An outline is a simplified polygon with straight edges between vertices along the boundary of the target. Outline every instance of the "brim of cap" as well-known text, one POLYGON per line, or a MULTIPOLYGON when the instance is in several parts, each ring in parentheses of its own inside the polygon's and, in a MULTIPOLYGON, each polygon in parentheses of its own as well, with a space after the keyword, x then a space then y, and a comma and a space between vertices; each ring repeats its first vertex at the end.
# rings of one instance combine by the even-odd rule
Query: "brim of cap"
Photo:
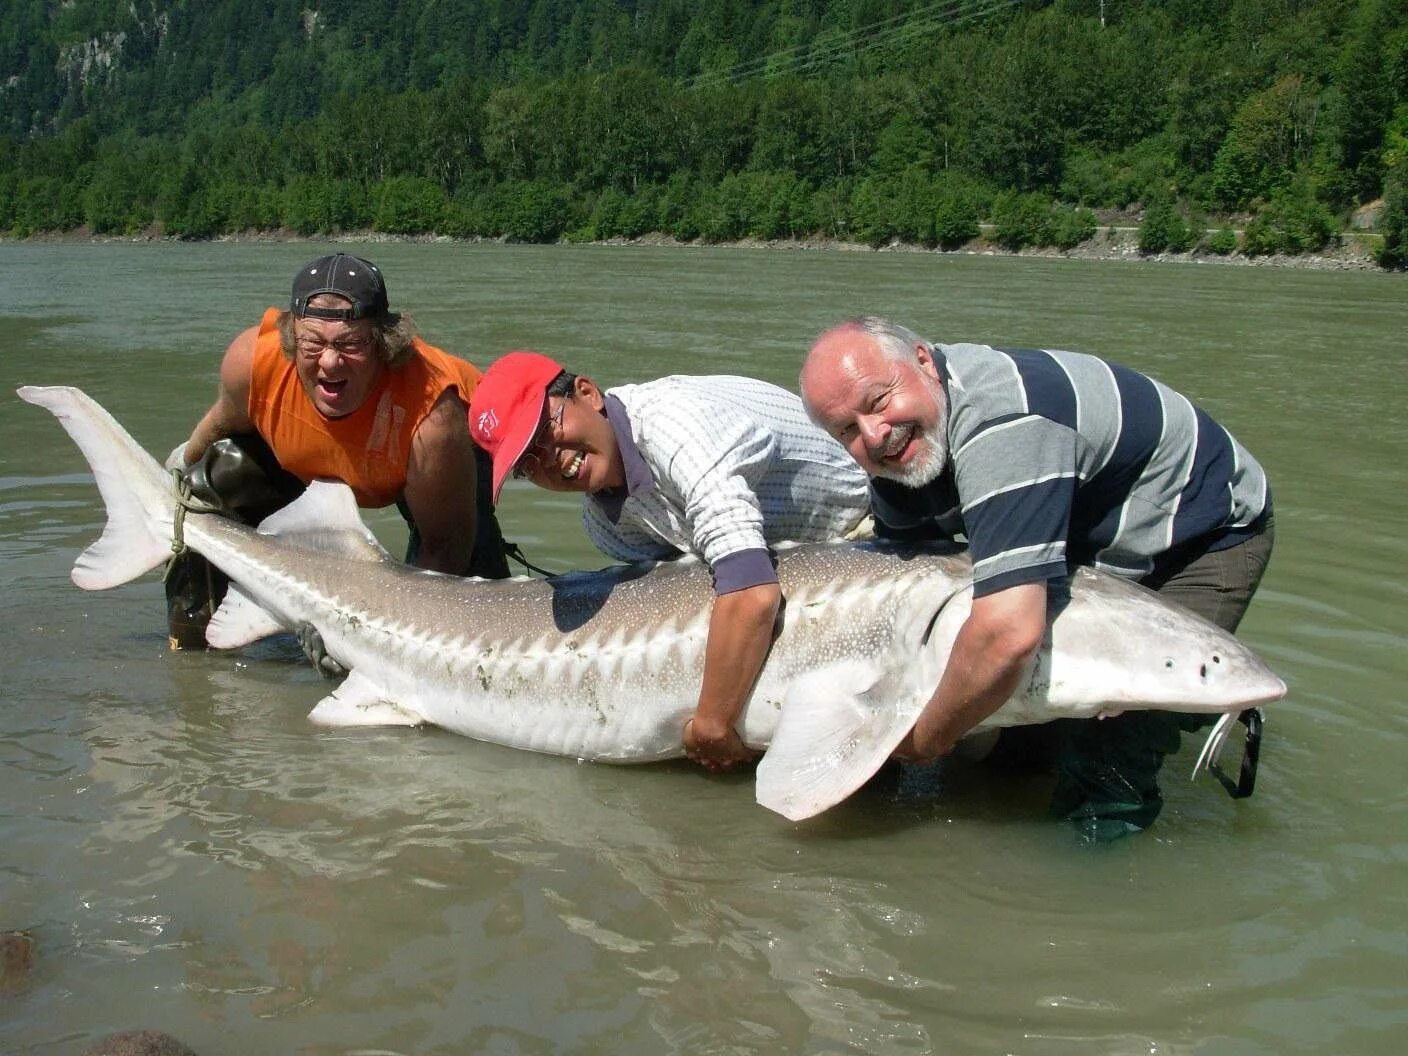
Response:
POLYGON ((508 429, 505 438, 492 458, 492 502, 498 504, 501 490, 515 466, 526 452, 542 420, 543 409, 547 400, 547 383, 544 383, 540 398, 533 407, 533 415, 522 414, 508 429))

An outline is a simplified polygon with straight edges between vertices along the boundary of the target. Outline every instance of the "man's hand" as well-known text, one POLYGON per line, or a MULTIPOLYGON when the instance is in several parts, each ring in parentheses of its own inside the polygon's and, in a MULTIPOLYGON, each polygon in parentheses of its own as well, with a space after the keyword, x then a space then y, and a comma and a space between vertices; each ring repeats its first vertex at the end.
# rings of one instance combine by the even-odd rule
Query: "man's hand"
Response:
POLYGON ((932 756, 927 756, 921 753, 914 743, 914 729, 912 728, 892 753, 892 758, 904 762, 918 764, 930 762, 940 757, 943 753, 939 753, 932 756))
POLYGON ((755 759, 759 753, 747 748, 732 725, 724 725, 694 716, 686 723, 684 733, 684 745, 687 757, 714 773, 723 772, 755 759))
POLYGON ((303 623, 296 627, 295 634, 301 648, 316 670, 325 678, 331 680, 341 679, 348 674, 348 669, 327 654, 321 635, 311 623, 303 623))

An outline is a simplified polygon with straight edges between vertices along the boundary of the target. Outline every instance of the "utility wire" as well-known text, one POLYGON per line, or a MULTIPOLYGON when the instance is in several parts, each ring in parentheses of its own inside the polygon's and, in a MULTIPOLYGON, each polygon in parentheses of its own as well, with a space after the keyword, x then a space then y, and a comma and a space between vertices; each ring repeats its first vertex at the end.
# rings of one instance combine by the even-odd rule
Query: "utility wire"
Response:
POLYGON ((848 31, 820 42, 800 44, 740 63, 726 69, 698 75, 687 83, 688 89, 711 88, 760 76, 770 79, 784 74, 802 72, 830 63, 847 54, 859 54, 931 32, 945 26, 955 26, 987 16, 1001 9, 1013 6, 1023 0, 943 0, 923 7, 848 31))
POLYGON ((712 82, 747 78, 765 70, 769 64, 783 59, 787 56, 802 53, 799 58, 804 58, 815 48, 826 50, 841 50, 872 32, 882 32, 887 28, 916 17, 924 16, 938 8, 952 8, 958 0, 940 0, 925 7, 914 8, 907 12, 841 33, 819 45, 815 40, 785 48, 751 60, 746 60, 726 69, 698 75, 694 79, 691 86, 712 82))
MULTIPOLYGON (((924 36, 942 27, 952 27, 984 17, 1000 8, 1013 6, 1023 0, 979 0, 977 7, 965 11, 957 11, 950 17, 936 17, 906 24, 886 33, 883 38, 869 41, 854 50, 856 55, 892 45, 907 39, 924 36)), ((819 58, 815 61, 808 60, 792 69, 763 75, 768 78, 786 73, 804 72, 810 69, 829 64, 839 57, 833 53, 819 58)))

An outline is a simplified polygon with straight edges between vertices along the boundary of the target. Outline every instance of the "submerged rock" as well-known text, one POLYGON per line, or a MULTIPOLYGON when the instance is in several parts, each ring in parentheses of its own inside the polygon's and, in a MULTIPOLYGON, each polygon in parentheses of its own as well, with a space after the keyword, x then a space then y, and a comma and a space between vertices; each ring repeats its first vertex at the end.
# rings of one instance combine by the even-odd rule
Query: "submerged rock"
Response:
POLYGON ((105 1036, 84 1050, 81 1056, 196 1056, 193 1050, 174 1037, 161 1031, 147 1030, 132 1030, 119 1032, 105 1036))
POLYGON ((0 992, 18 990, 27 984, 33 969, 35 942, 33 937, 28 931, 15 931, 0 932, 0 992))

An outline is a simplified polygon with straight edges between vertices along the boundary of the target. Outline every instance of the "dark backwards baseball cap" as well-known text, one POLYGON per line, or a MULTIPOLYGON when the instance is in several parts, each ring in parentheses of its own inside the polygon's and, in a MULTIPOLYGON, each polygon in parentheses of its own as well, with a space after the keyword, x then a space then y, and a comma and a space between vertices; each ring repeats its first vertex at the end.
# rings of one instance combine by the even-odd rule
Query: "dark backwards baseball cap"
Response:
POLYGON ((379 269, 368 261, 348 254, 338 253, 318 258, 300 269, 295 276, 292 289, 291 310, 295 316, 347 321, 390 314, 386 287, 379 269), (334 294, 352 302, 348 308, 311 307, 308 302, 319 294, 334 294))

